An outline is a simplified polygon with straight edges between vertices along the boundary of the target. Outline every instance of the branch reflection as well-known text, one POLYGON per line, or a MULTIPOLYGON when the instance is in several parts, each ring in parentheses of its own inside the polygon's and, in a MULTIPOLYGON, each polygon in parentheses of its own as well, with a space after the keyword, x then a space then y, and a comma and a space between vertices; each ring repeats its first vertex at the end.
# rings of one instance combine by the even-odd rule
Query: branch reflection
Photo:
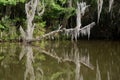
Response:
POLYGON ((14 80, 47 80, 51 79, 56 80, 54 79, 61 80, 88 80, 88 78, 92 78, 95 80, 114 80, 119 79, 119 76, 118 75, 120 71, 120 68, 118 62, 120 61, 119 56, 119 45, 117 46, 110 43, 110 44, 104 46, 103 44, 102 44, 98 46, 95 44, 93 42, 92 45, 88 45, 88 43, 78 44, 80 43, 68 43, 64 42, 60 43, 56 43, 52 42, 54 43, 45 44, 45 46, 39 47, 40 45, 37 44, 37 46, 33 45, 28 45, 22 44, 10 43, 12 44, 5 43, 7 44, 0 44, 0 78, 4 80, 9 80, 7 79, 14 80), (94 68, 93 66, 94 64, 94 68))
MULTIPOLYGON (((84 56, 80 55, 80 52, 78 48, 76 43, 71 44, 73 45, 71 51, 70 52, 65 49, 64 48, 62 52, 64 52, 60 54, 62 55, 58 55, 56 49, 55 48, 51 48, 47 49, 49 51, 44 50, 46 49, 42 49, 38 47, 33 46, 35 47, 34 48, 47 55, 55 59, 60 63, 66 62, 70 62, 74 63, 76 67, 75 72, 75 80, 83 80, 83 76, 80 72, 81 65, 83 65, 92 70, 94 69, 94 68, 90 62, 89 52, 87 56, 84 56)), ((56 45, 51 45, 54 46, 56 45)))

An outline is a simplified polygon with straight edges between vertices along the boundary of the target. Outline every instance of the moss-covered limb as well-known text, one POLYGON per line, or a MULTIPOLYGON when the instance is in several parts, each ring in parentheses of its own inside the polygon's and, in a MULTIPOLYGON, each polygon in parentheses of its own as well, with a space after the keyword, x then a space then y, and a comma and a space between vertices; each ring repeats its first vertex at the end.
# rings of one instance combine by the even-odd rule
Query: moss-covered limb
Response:
POLYGON ((76 33, 77 35, 76 30, 80 31, 79 32, 78 34, 84 35, 88 35, 88 40, 90 36, 90 30, 94 25, 95 27, 95 22, 93 22, 89 24, 84 27, 80 28, 79 29, 75 27, 76 28, 68 28, 70 29, 63 28, 61 29, 62 26, 61 25, 58 29, 45 34, 46 35, 42 35, 39 39, 32 39, 31 42, 38 41, 42 40, 43 39, 47 39, 45 38, 49 39, 47 38, 53 38, 55 34, 60 33, 61 32, 67 34, 65 35, 70 35, 71 36, 71 40, 72 39, 76 38, 76 33))
POLYGON ((64 32, 66 35, 70 35, 72 40, 75 39, 76 41, 80 34, 84 35, 88 35, 88 39, 90 36, 90 32, 91 26, 92 28, 95 24, 95 22, 92 23, 82 28, 81 27, 82 24, 81 21, 82 16, 84 16, 86 8, 90 5, 86 5, 86 2, 82 2, 78 3, 77 1, 76 15, 76 19, 77 23, 76 21, 76 26, 77 27, 68 29, 65 28, 61 29, 61 27, 57 30, 50 32, 44 35, 38 39, 31 40, 31 41, 35 41, 39 40, 38 41, 42 39, 43 38, 50 37, 54 37, 55 34, 60 32, 64 32))

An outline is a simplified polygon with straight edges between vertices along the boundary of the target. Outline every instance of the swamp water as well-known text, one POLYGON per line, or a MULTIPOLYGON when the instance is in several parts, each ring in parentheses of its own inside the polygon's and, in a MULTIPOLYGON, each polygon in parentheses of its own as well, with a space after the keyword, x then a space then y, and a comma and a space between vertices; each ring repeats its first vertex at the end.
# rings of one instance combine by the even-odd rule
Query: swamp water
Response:
POLYGON ((102 41, 83 41, 73 42, 75 43, 68 41, 58 41, 56 42, 52 41, 48 41, 50 42, 45 42, 40 44, 36 43, 34 44, 36 45, 25 45, 17 43, 0 43, 0 80, 120 80, 120 42, 102 41))

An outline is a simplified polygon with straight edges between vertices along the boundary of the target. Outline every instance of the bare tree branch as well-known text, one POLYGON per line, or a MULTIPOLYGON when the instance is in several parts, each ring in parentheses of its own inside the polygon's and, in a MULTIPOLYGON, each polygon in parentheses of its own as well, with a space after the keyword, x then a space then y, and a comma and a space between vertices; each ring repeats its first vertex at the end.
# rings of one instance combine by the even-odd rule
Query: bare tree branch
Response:
POLYGON ((37 14, 40 16, 44 13, 45 9, 45 7, 44 0, 43 1, 42 3, 41 1, 41 5, 39 1, 38 3, 37 10, 37 14))
MULTIPOLYGON (((72 28, 68 29, 64 28, 61 29, 62 26, 61 25, 58 29, 58 30, 53 31, 46 34, 42 36, 38 39, 32 39, 31 42, 34 41, 39 41, 48 37, 53 36, 57 33, 62 32, 63 32, 67 35, 73 36, 75 31, 76 31, 76 28, 72 28)), ((94 25, 95 27, 95 22, 93 22, 84 27, 80 29, 78 29, 79 33, 80 33, 83 35, 85 35, 85 34, 83 34, 82 33, 82 31, 86 31, 86 33, 86 36, 87 34, 89 39, 90 35, 90 30, 94 25), (89 30, 89 31, 88 32, 88 30, 89 30)))

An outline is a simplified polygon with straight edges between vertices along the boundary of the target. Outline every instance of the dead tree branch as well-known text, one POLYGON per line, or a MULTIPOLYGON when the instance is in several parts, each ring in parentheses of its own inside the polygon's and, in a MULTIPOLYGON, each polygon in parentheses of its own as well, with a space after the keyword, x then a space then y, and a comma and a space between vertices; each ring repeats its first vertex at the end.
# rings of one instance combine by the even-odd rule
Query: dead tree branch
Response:
MULTIPOLYGON (((30 41, 39 41, 48 37, 52 36, 52 37, 57 33, 63 32, 64 33, 67 35, 70 35, 72 40, 72 37, 74 34, 76 30, 76 28, 72 28, 68 29, 64 28, 60 29, 62 28, 60 26, 59 29, 48 33, 42 36, 38 39, 33 39, 30 41)), ((95 22, 93 22, 91 23, 86 26, 82 28, 78 29, 79 33, 81 33, 81 35, 88 35, 88 39, 90 36, 90 30, 94 25, 95 27, 95 22)))

